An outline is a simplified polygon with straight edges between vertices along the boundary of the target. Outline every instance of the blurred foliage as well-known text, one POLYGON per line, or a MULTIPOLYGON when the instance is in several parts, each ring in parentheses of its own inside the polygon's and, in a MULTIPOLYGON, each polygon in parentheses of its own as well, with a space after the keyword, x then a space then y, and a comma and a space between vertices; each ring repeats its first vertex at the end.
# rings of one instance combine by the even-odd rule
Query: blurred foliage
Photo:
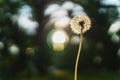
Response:
MULTIPOLYGON (((4 42, 4 48, 0 50, 0 80, 52 80, 72 80, 73 76, 74 66, 78 45, 74 45, 68 44, 64 51, 60 52, 56 52, 50 49, 46 43, 46 39, 48 32, 44 32, 44 27, 48 19, 44 16, 43 12, 46 7, 47 6, 51 3, 60 3, 64 2, 63 0, 57 1, 59 0, 0 0, 0 42, 4 42), (20 7, 25 4, 27 4, 31 6, 33 10, 34 18, 39 23, 39 27, 37 30, 37 34, 33 36, 29 36, 24 33, 18 29, 18 24, 13 22, 12 18, 16 16, 20 7), (19 48, 19 53, 16 55, 14 55, 9 52, 9 48, 12 44, 16 44, 19 48), (27 48, 31 48, 34 49, 33 53, 31 56, 31 52, 26 52, 27 48)), ((118 80, 119 77, 117 72, 117 74, 112 73, 112 74, 105 73, 106 76, 103 75, 104 71, 119 71, 120 63, 119 58, 117 55, 117 51, 120 46, 112 42, 110 37, 108 34, 108 30, 111 23, 115 21, 118 17, 118 12, 116 8, 116 6, 110 5, 107 6, 100 3, 100 0, 70 0, 81 5, 84 7, 85 11, 90 17, 92 21, 92 26, 91 30, 84 34, 85 42, 84 40, 82 51, 81 58, 79 62, 79 72, 82 73, 87 72, 84 74, 79 74, 80 80, 92 80, 108 80, 106 79, 113 80, 118 80), (99 75, 93 73, 98 72, 98 71, 103 72, 103 73, 99 75), (90 73, 92 72, 93 74, 90 73)), ((1 48, 1 44, 0 47, 1 48)))

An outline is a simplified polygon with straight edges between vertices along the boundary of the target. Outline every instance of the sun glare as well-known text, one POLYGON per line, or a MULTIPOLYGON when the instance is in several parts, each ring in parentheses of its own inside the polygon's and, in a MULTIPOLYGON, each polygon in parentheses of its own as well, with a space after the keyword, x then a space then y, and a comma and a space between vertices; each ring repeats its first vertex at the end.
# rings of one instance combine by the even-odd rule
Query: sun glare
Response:
POLYGON ((66 37, 64 32, 62 31, 58 31, 54 33, 52 37, 53 44, 54 43, 59 43, 57 44, 62 43, 66 42, 66 37))
POLYGON ((54 32, 51 38, 52 42, 52 46, 54 51, 63 51, 65 47, 65 44, 68 42, 69 38, 68 40, 68 36, 64 31, 60 30, 58 30, 54 32))

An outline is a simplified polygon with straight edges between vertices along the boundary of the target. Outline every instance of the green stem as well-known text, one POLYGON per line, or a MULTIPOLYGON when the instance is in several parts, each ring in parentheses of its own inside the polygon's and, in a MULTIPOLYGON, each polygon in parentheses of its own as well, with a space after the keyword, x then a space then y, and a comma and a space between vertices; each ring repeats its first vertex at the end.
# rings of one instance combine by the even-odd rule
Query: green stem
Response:
POLYGON ((74 76, 74 80, 77 80, 77 76, 78 66, 79 59, 82 46, 82 33, 81 31, 80 38, 80 42, 78 51, 76 60, 75 69, 74 76))

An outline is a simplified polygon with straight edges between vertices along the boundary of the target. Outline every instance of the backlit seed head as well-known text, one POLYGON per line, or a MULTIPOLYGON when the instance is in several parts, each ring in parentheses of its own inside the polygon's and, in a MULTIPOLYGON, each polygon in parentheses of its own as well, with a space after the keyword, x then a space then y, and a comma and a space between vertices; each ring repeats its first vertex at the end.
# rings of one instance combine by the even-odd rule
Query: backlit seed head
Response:
POLYGON ((90 29, 91 25, 91 21, 89 17, 86 15, 78 15, 74 17, 73 17, 70 24, 71 24, 71 28, 74 33, 79 34, 82 32, 83 33, 90 29))

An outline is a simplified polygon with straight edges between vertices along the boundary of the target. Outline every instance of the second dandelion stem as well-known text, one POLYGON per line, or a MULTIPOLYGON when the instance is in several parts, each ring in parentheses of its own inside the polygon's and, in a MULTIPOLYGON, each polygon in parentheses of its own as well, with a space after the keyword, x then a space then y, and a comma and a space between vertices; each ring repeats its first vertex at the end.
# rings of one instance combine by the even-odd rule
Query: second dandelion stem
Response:
POLYGON ((82 32, 81 30, 80 38, 80 42, 77 55, 75 66, 74 79, 75 80, 77 80, 77 76, 78 66, 79 59, 82 46, 82 32))

